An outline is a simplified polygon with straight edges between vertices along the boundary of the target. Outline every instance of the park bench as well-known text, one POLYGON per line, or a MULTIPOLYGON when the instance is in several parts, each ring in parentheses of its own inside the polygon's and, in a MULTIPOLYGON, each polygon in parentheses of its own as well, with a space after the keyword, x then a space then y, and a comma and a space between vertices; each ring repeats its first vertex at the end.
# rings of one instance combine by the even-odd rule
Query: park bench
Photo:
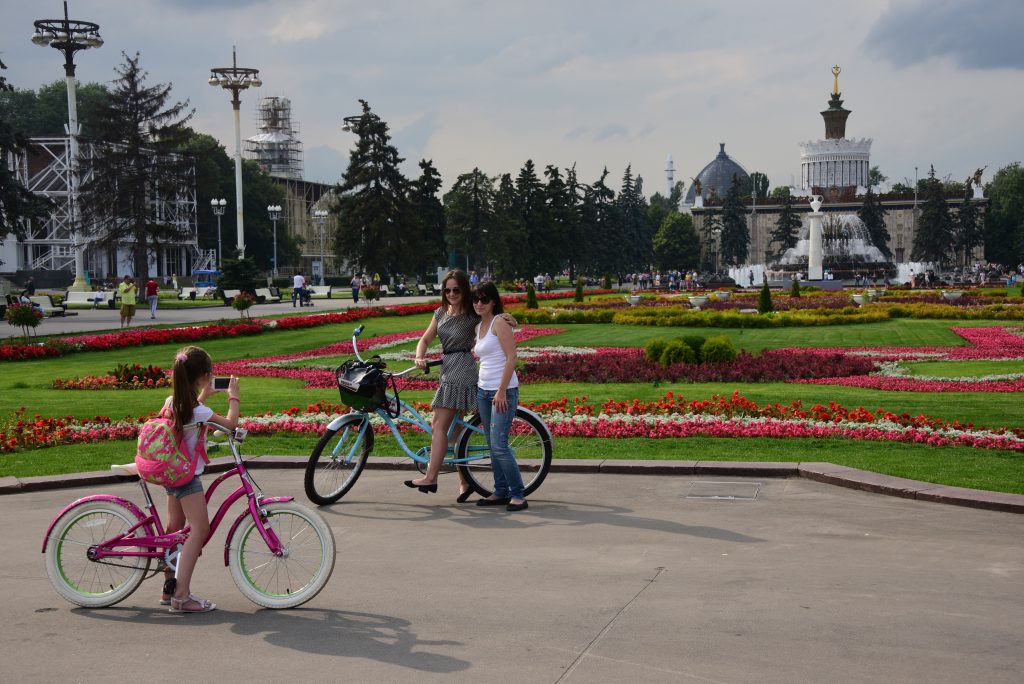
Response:
POLYGON ((417 288, 419 295, 424 296, 428 295, 427 294, 427 288, 425 284, 419 284, 418 283, 417 288))
POLYGON ((380 297, 389 297, 394 295, 390 290, 388 286, 382 284, 379 288, 379 293, 380 297))
POLYGON ((48 317, 59 316, 64 316, 66 313, 66 306, 62 305, 56 305, 50 295, 36 295, 29 298, 32 303, 40 308, 44 316, 48 317))
POLYGON ((324 298, 331 299, 333 294, 333 286, 328 285, 320 286, 315 285, 305 288, 310 292, 310 296, 316 298, 324 298))
POLYGON ((279 292, 276 288, 258 288, 254 290, 258 303, 279 303, 281 299, 279 292))
POLYGON ((241 290, 237 289, 224 289, 223 294, 224 300, 226 305, 231 305, 235 297, 241 294, 241 290))
POLYGON ((434 295, 440 295, 441 293, 441 287, 440 285, 436 283, 432 283, 431 287, 434 295))
POLYGON ((95 308, 98 306, 106 306, 111 309, 116 307, 117 292, 113 290, 105 291, 70 291, 66 292, 64 302, 65 306, 70 305, 86 305, 95 308))
POLYGON ((192 287, 182 287, 178 295, 178 299, 182 300, 191 299, 195 299, 199 296, 199 292, 198 288, 192 287))

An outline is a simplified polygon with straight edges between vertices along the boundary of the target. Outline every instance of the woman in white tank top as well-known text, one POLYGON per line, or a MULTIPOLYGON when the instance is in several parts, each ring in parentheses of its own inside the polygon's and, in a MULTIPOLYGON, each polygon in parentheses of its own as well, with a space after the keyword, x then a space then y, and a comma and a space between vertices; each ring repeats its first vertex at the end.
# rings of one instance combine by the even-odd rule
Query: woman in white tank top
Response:
POLYGON ((474 312, 482 318, 477 328, 474 352, 480 361, 477 389, 477 403, 483 427, 486 431, 491 452, 491 463, 495 484, 494 492, 488 498, 477 500, 477 506, 491 506, 504 505, 509 512, 527 509, 523 483, 518 466, 508 444, 509 433, 518 404, 518 381, 515 368, 517 358, 513 329, 500 315, 504 312, 496 286, 491 282, 485 282, 476 286, 473 293, 474 312))

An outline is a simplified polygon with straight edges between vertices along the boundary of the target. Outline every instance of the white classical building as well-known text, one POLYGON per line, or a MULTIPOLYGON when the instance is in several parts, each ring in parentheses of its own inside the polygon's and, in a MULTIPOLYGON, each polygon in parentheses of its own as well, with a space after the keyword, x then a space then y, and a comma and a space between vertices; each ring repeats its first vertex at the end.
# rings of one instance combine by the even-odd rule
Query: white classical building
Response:
POLYGON ((867 187, 870 167, 869 161, 872 138, 856 139, 838 138, 803 142, 799 144, 801 164, 801 189, 809 191, 816 187, 821 188, 858 186, 858 194, 863 194, 867 187))

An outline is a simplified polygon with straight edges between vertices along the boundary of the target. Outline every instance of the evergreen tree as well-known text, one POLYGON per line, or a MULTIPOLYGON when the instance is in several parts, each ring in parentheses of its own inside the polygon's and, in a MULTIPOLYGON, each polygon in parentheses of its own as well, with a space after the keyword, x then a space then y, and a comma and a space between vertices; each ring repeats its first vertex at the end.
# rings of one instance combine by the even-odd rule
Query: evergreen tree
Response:
POLYGON ((960 255, 965 266, 970 264, 972 249, 984 243, 983 226, 979 210, 978 203, 972 200, 973 194, 969 186, 965 188, 964 198, 956 217, 954 228, 955 237, 953 246, 955 254, 960 255))
POLYGON ((544 273, 557 271, 558 263, 557 258, 552 258, 552 254, 547 244, 550 234, 547 221, 547 211, 544 188, 537 175, 533 160, 527 159, 515 180, 516 206, 523 231, 522 253, 527 257, 526 269, 530 272, 544 273))
POLYGON ((445 242, 447 229, 445 209, 438 195, 442 186, 441 176, 431 160, 422 159, 419 163, 421 174, 412 184, 410 195, 412 214, 418 225, 418 241, 421 246, 421 251, 415 269, 417 273, 427 273, 434 267, 447 263, 447 252, 445 242))
MULTIPOLYGON (((27 138, 36 137, 61 137, 66 135, 65 128, 68 121, 67 83, 62 79, 40 87, 38 91, 11 88, 0 92, 0 119, 4 119, 21 135, 27 138)), ((109 104, 109 90, 105 85, 97 83, 76 83, 76 105, 77 115, 82 137, 96 140, 99 131, 103 108, 109 104)))
POLYGON ((990 203, 984 217, 985 233, 985 258, 992 262, 1015 265, 1024 259, 1024 167, 1017 161, 997 171, 985 190, 990 203))
POLYGON ((795 247, 799 239, 800 231, 803 224, 800 216, 794 208, 794 199, 787 189, 778 216, 775 227, 769 235, 769 244, 778 244, 777 254, 781 255, 788 249, 795 247))
MULTIPOLYGON (((546 221, 546 238, 544 243, 547 259, 544 270, 555 271, 561 270, 568 260, 572 250, 571 236, 576 232, 573 225, 576 215, 574 201, 558 167, 549 164, 544 172, 546 180, 543 191, 546 221)), ((576 275, 570 269, 570 280, 576 275)))
MULTIPOLYGON (((18 240, 25 238, 26 230, 25 221, 43 217, 47 204, 31 193, 20 183, 10 162, 19 158, 25 147, 26 141, 7 118, 4 111, 0 110, 0 242, 9 234, 14 234, 18 240)), ((1 72, 7 67, 0 61, 0 94, 7 93, 13 90, 1 72)))
POLYGON ((759 299, 757 308, 759 313, 763 314, 775 311, 768 282, 767 275, 763 275, 763 284, 759 294, 759 299))
POLYGON ((614 203, 615 195, 605 182, 609 172, 605 167, 600 177, 594 184, 585 189, 582 206, 583 218, 583 230, 587 238, 580 244, 585 272, 591 273, 614 272, 622 272, 619 268, 619 252, 621 244, 617 229, 614 203))
POLYGON ((878 166, 873 166, 869 168, 868 183, 868 188, 878 187, 889 180, 888 176, 884 175, 880 170, 878 166))
POLYGON ((165 244, 187 240, 191 235, 189 223, 168 221, 163 215, 163 207, 176 202, 185 188, 194 182, 191 174, 193 162, 186 155, 175 154, 187 141, 190 132, 185 125, 194 112, 187 109, 188 101, 168 104, 172 86, 168 83, 145 87, 146 73, 139 68, 139 53, 133 58, 122 52, 124 63, 115 69, 117 76, 108 101, 100 107, 97 137, 101 142, 93 143, 91 154, 85 152, 80 156, 81 184, 78 204, 80 227, 98 246, 127 245, 130 249, 136 277, 147 280, 149 276, 149 255, 165 244))
POLYGON ((634 181, 631 169, 628 165, 624 173, 620 192, 616 204, 620 243, 617 264, 618 272, 646 270, 650 263, 653 233, 647 220, 646 214, 647 210, 646 201, 642 195, 642 181, 639 177, 634 181))
POLYGON ((932 166, 928 177, 925 181, 923 189, 924 200, 913 241, 912 259, 916 261, 936 262, 940 264, 946 261, 953 241, 953 223, 945 197, 942 182, 935 177, 934 167, 932 166))
POLYGON ((531 272, 531 256, 526 248, 526 233, 519 204, 515 183, 510 174, 504 173, 498 180, 498 186, 493 199, 493 218, 487 231, 486 250, 488 259, 495 261, 495 270, 505 278, 512 278, 518 276, 532 277, 536 272, 531 272))
POLYGON ((447 241, 450 249, 458 251, 460 257, 457 263, 459 267, 465 266, 469 255, 480 255, 482 248, 484 231, 494 227, 494 206, 495 192, 492 180, 478 168, 474 168, 471 172, 460 175, 450 190, 444 197, 444 202, 447 226, 447 241))
POLYGON ((748 255, 749 235, 746 219, 747 210, 741 199, 741 183, 735 174, 723 204, 722 215, 721 250, 722 264, 736 266, 743 264, 746 260, 748 255))
POLYGON ((885 218, 886 212, 878 196, 874 193, 873 188, 869 186, 864 196, 864 202, 858 213, 859 218, 863 222, 872 242, 888 260, 892 258, 892 253, 888 245, 891 238, 885 226, 885 218))
POLYGON ((700 257, 700 244, 690 215, 677 212, 671 212, 665 218, 653 240, 653 260, 656 267, 663 272, 674 269, 691 269, 698 266, 700 257))
POLYGON ((563 259, 568 261, 570 277, 577 278, 577 266, 580 262, 581 245, 584 241, 584 200, 586 189, 578 182, 575 165, 566 169, 565 192, 569 210, 568 219, 564 227, 563 244, 563 259))
POLYGON ((409 183, 398 168, 403 160, 391 143, 388 124, 371 111, 370 105, 364 100, 360 100, 363 112, 354 128, 358 139, 350 155, 349 164, 337 189, 339 199, 333 209, 339 218, 335 242, 335 253, 346 256, 355 269, 373 273, 395 274, 414 271, 421 260, 422 246, 416 236, 409 235, 408 226, 413 223, 409 201, 409 183))

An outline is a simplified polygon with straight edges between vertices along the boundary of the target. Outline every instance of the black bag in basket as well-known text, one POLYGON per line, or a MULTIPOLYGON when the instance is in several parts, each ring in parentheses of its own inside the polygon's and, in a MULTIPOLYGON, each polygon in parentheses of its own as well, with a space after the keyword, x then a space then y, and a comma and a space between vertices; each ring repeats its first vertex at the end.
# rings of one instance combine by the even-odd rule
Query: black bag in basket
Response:
POLYGON ((341 399, 347 405, 358 410, 371 411, 384 404, 387 384, 387 377, 383 370, 385 364, 379 361, 361 362, 357 360, 348 360, 336 369, 336 377, 341 399))

